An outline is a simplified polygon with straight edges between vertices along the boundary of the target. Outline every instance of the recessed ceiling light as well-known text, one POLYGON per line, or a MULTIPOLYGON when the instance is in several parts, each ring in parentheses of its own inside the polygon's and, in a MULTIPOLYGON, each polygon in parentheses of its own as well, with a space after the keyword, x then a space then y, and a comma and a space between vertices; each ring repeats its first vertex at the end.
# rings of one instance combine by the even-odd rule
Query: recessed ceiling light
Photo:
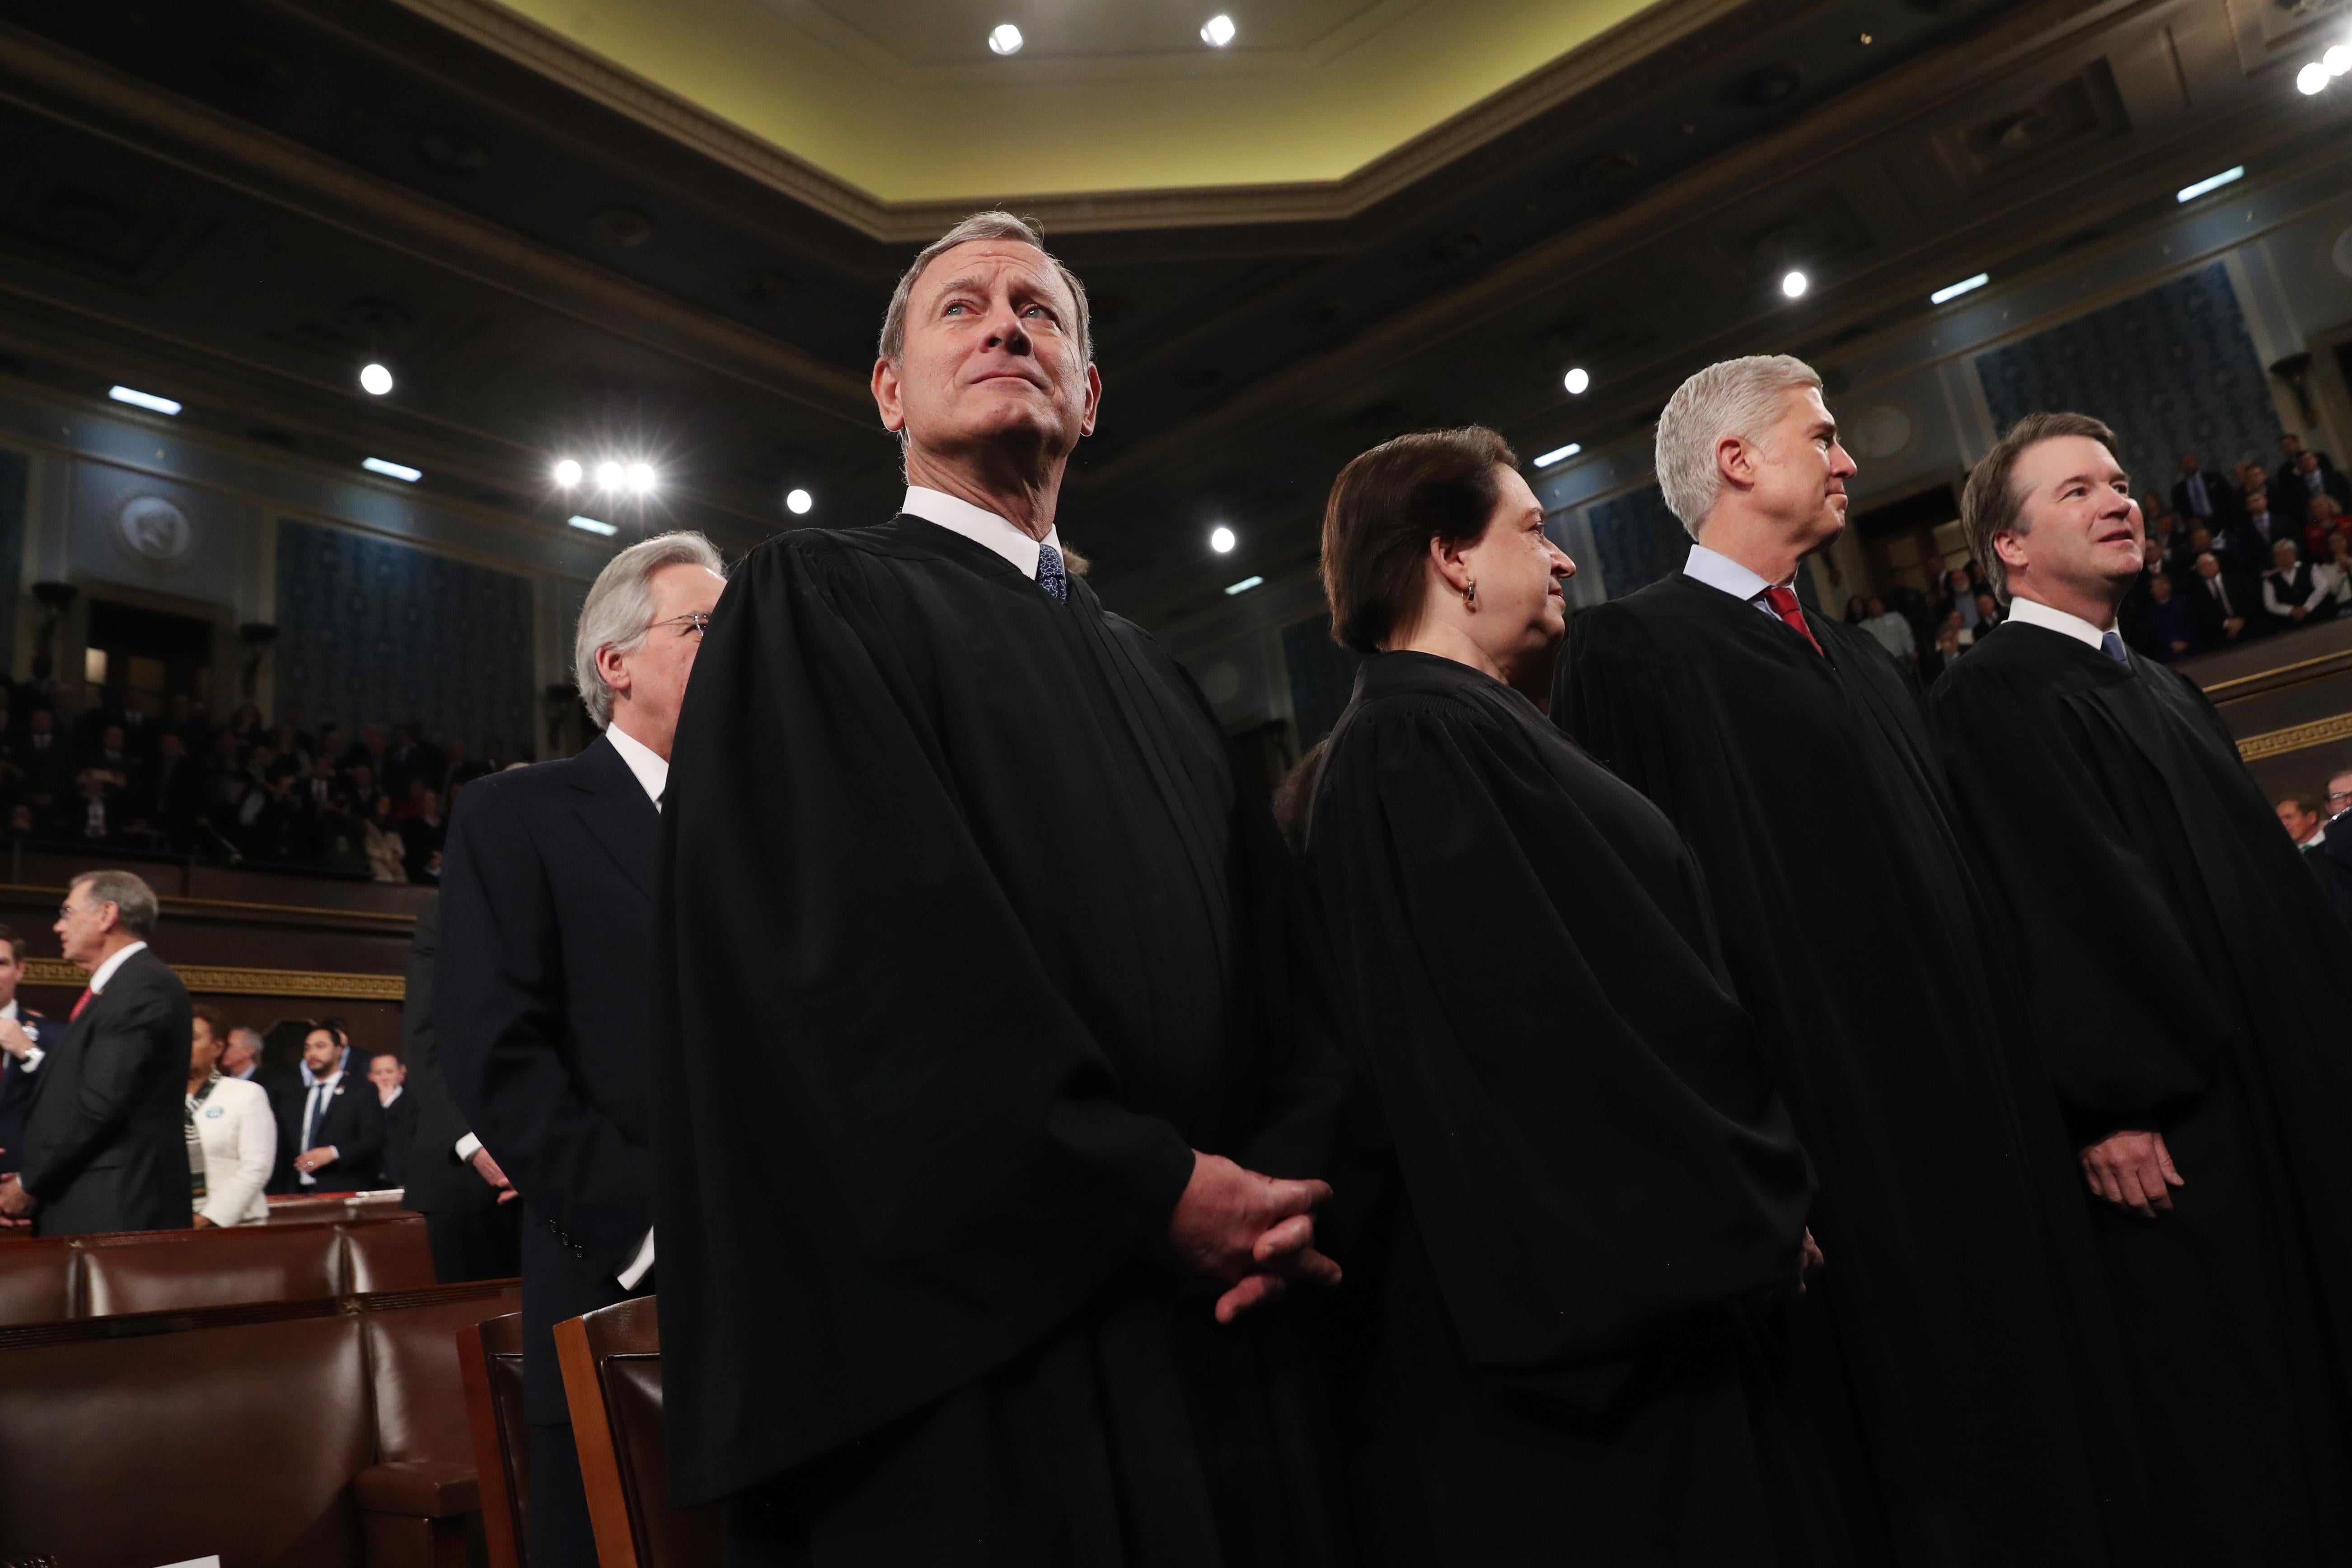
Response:
POLYGON ((600 488, 606 490, 614 490, 621 489, 625 479, 625 472, 622 465, 615 461, 606 460, 598 464, 594 470, 595 481, 600 488))
POLYGON ((1244 593, 1263 584, 1265 580, 1262 575, 1253 575, 1228 586, 1223 591, 1229 596, 1244 593))
POLYGON ((1234 531, 1228 527, 1221 525, 1213 530, 1208 541, 1213 551, 1221 554, 1231 552, 1236 547, 1237 540, 1234 531))
POLYGON ((1232 42, 1236 34, 1236 27, 1230 16, 1221 13, 1210 18, 1200 29, 1200 35, 1204 42, 1214 47, 1224 47, 1232 42))
POLYGON ((2186 204, 2202 195, 2242 178, 2246 172, 2244 165, 2240 165, 2182 188, 2177 194, 2177 203, 2186 204))
POLYGON ((785 504, 789 511, 794 515, 805 515, 813 510, 814 502, 813 495, 806 489, 795 488, 789 490, 785 498, 785 504))
POLYGON ((1580 395, 1589 389, 1591 379, 1589 373, 1580 366, 1568 370, 1564 378, 1564 388, 1571 395, 1580 395))
POLYGON ((618 531, 616 525, 585 515, 573 515, 567 520, 569 526, 607 537, 615 535, 618 531))
POLYGON ((2329 47, 2325 52, 2321 60, 2332 76, 2342 76, 2352 71, 2352 43, 2343 43, 2329 47))
POLYGON ((1581 447, 1580 443, 1572 442, 1533 458, 1533 465, 1538 468, 1546 468, 1580 453, 1581 447))
POLYGON ((362 367, 359 374, 360 384, 364 391, 373 395, 384 395, 394 388, 394 379, 388 369, 380 363, 370 363, 362 367))
POLYGON ((1025 41, 1020 28, 1007 22, 993 28, 988 36, 988 45, 992 51, 1000 56, 1008 56, 1017 53, 1024 46, 1025 41))
POLYGON ((182 411, 183 405, 175 401, 118 384, 110 387, 109 396, 114 400, 168 416, 175 416, 182 411))
POLYGON ((579 483, 583 476, 583 466, 577 461, 569 458, 559 460, 553 467, 552 477, 555 483, 560 487, 568 489, 579 483))
POLYGON ((1980 273, 1932 292, 1930 297, 1932 305, 1938 305, 1985 286, 1990 282, 1989 273, 1980 273))
POLYGON ((2315 95, 2326 89, 2331 83, 2333 79, 2326 64, 2315 60, 2303 66, 2296 75, 2295 84, 2299 91, 2306 96, 2315 95))
POLYGON ((656 478, 655 470, 649 464, 642 461, 630 463, 626 471, 626 479, 630 489, 641 495, 650 494, 656 487, 656 478))
POLYGON ((415 483, 422 478, 421 469, 373 457, 362 458, 362 466, 365 469, 406 482, 415 483))
POLYGON ((1806 274, 1800 270, 1791 270, 1785 275, 1780 282, 1780 288, 1785 297, 1792 300, 1802 297, 1809 289, 1810 281, 1806 274))

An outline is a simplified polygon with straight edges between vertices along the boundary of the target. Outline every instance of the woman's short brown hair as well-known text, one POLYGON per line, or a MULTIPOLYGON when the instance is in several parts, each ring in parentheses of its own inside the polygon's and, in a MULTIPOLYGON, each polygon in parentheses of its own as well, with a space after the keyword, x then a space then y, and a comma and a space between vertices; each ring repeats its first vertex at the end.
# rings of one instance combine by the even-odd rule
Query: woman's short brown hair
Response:
POLYGON ((1322 530, 1322 572, 1336 641, 1360 653, 1374 653, 1418 620, 1423 598, 1423 561, 1433 537, 1453 546, 1474 544, 1482 537, 1501 500, 1496 469, 1517 467, 1517 455, 1499 434, 1482 426, 1402 435, 1358 456, 1339 474, 1328 498, 1322 530))

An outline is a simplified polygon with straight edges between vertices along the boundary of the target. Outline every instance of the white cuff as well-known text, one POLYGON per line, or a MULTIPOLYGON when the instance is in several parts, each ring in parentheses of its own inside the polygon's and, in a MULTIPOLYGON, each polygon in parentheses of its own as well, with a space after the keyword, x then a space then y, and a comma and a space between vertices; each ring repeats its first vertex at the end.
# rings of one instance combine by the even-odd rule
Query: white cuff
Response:
POLYGON ((625 1289, 635 1289, 645 1276, 653 1269, 655 1262, 655 1232, 649 1228, 630 1264, 614 1278, 625 1289))
POLYGON ((45 1058, 46 1052, 37 1045, 29 1048, 17 1061, 21 1069, 27 1072, 37 1071, 45 1058))
POLYGON ((455 1152, 458 1161, 469 1163, 475 1153, 483 1148, 482 1141, 477 1136, 469 1132, 456 1142, 455 1152))

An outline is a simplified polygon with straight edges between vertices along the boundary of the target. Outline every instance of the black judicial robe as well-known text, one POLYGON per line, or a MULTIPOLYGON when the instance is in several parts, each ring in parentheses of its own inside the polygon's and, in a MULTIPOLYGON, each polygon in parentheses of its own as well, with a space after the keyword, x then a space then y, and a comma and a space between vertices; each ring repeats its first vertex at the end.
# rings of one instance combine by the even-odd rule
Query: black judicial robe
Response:
POLYGON ((819 1563, 1292 1564, 1327 1562, 1336 1548, 1304 1439, 1317 1398, 1286 1352, 1282 1306, 1224 1329, 1155 1261, 1197 1147, 1276 1175, 1316 1174, 1346 1069, 1295 1047, 1286 999, 1286 860, 1263 799, 1238 789, 1220 727, 1183 670, 1076 578, 1060 604, 982 545, 904 516, 869 530, 793 532, 754 550, 736 571, 699 651, 671 761, 655 960, 664 1032, 654 1070, 660 1290, 673 1486, 686 1503, 735 1495, 738 1556, 819 1563))
POLYGON ((1751 1015, 1821 1184, 1811 1224, 1828 1262, 1795 1311, 1795 1406, 1833 1467, 1847 1522, 1863 1554, 1906 1565, 2081 1563, 2105 1560, 2098 1497, 2114 1499, 2106 1529, 2133 1518, 2126 1459, 2092 1455, 2084 1436, 2059 1285, 2091 1265, 2087 1236, 2072 1254, 2053 1230, 2053 1196, 2072 1176, 2059 1129, 2021 1125, 2008 1046, 1986 989, 1977 892, 1917 706, 1895 664, 1866 633, 1820 616, 1811 619, 1826 658, 1790 628, 1727 594, 1679 574, 1575 618, 1552 718, 1675 821, 1706 877, 1733 980, 1751 1015))
POLYGON ((2181 1176, 2172 1212, 2147 1221, 2082 1192, 2118 1303, 2116 1324, 2150 1421, 2160 1518, 2181 1562, 2263 1564, 2352 1560, 2352 1216, 2340 1198, 2346 1152, 2352 1149, 2352 1014, 2344 1004, 2352 942, 2244 769, 2220 716, 2189 679, 2135 655, 2127 667, 2048 628, 2017 624, 1948 675, 1933 698, 1932 721, 1953 791, 2015 933, 2014 994, 2078 1146, 2124 1129, 2161 1131, 2181 1176))
POLYGON ((1312 809, 1307 855, 1326 915, 1345 1045, 1376 1095, 1391 1189, 1377 1232, 1349 1250, 1352 1306, 1377 1318, 1349 1430, 1353 1502, 1368 1562, 1401 1564, 1762 1564, 1814 1563, 1808 1498, 1780 1423, 1770 1299, 1791 1284, 1811 1190, 1804 1156, 1720 960, 1698 869, 1665 816, 1562 736, 1526 698, 1467 666, 1414 651, 1370 659, 1332 736, 1312 809))

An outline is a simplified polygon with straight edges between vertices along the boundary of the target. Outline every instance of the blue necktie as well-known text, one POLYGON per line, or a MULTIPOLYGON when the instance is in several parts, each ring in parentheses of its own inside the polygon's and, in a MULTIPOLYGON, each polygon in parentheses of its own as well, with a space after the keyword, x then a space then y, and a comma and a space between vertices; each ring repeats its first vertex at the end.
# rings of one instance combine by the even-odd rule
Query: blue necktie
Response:
POLYGON ((1051 543, 1042 543, 1034 579, 1045 592, 1058 602, 1067 602, 1067 579, 1061 552, 1051 543))
POLYGON ((2129 666, 2129 656, 2116 630, 2109 629, 2104 634, 2101 643, 2102 651, 2120 665, 2129 666))

